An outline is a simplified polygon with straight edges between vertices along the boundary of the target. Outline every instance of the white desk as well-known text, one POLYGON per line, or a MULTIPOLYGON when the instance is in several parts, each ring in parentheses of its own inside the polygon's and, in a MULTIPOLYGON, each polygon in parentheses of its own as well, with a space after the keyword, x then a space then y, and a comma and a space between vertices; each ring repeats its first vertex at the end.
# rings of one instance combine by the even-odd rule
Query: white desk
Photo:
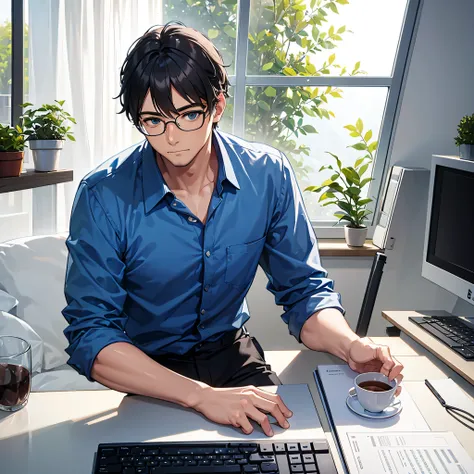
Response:
MULTIPOLYGON (((92 468, 93 454, 99 442, 119 441, 123 438, 133 441, 154 439, 168 441, 201 439, 217 439, 222 436, 248 440, 250 438, 232 427, 213 424, 199 414, 170 403, 138 396, 128 397, 121 393, 110 390, 80 392, 54 392, 32 393, 28 405, 14 414, 0 413, 0 472, 19 474, 29 473, 40 474, 47 473, 38 469, 39 464, 47 465, 47 461, 60 454, 65 455, 64 448, 74 453, 76 472, 65 466, 61 472, 90 474, 92 468), (169 416, 177 410, 186 423, 169 423, 169 416), (164 414, 162 420, 157 420, 157 412, 164 414), (21 465, 28 466, 27 471, 17 469, 21 465), (44 459, 35 456, 43 452, 44 459), (204 431, 207 437, 201 437, 204 431)), ((474 388, 446 367, 437 366, 427 357, 418 355, 416 348, 397 338, 374 338, 375 342, 389 344, 393 354, 405 365, 403 386, 411 395, 432 430, 444 430, 453 431, 470 455, 474 459, 474 434, 447 414, 424 384, 424 378, 452 377, 470 396, 474 396, 474 388)), ((321 422, 322 429, 315 423, 301 428, 311 436, 326 435, 339 473, 343 472, 312 374, 318 364, 342 363, 338 358, 327 354, 303 350, 299 351, 267 351, 265 356, 284 384, 308 384, 321 422)), ((274 426, 275 436, 281 439, 299 435, 294 432, 274 426)), ((268 439, 255 430, 251 437, 255 439, 268 439)))

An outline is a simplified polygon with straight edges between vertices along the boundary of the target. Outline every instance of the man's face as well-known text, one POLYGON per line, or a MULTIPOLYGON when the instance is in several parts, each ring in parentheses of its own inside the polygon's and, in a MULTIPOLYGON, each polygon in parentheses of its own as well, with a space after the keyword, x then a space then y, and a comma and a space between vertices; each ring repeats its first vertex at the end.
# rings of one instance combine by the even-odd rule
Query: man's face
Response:
POLYGON ((157 136, 146 136, 149 142, 153 148, 169 162, 176 167, 185 167, 190 164, 209 139, 212 129, 213 122, 218 122, 225 108, 225 97, 221 93, 219 97, 219 101, 216 105, 214 113, 210 115, 205 103, 197 104, 191 103, 182 97, 172 86, 171 95, 172 101, 179 114, 174 114, 170 117, 159 115, 154 105, 149 90, 146 96, 141 110, 140 121, 150 133, 154 133, 166 122, 180 116, 180 123, 183 128, 195 128, 202 123, 203 117, 202 113, 205 112, 203 126, 195 130, 189 131, 181 130, 175 123, 171 122, 166 125, 165 132, 157 136))

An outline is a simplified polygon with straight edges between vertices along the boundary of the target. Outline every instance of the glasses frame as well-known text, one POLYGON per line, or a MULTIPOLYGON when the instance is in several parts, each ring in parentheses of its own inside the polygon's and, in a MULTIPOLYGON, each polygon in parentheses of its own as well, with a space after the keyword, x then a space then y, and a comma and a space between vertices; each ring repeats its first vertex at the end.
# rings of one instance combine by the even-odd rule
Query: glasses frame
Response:
POLYGON ((211 115, 208 108, 202 110, 196 110, 188 111, 178 115, 175 119, 163 122, 164 126, 163 132, 155 134, 151 134, 142 128, 141 121, 136 127, 139 132, 146 136, 158 136, 163 135, 166 131, 167 125, 170 123, 174 123, 178 129, 186 132, 190 132, 198 130, 203 126, 205 121, 206 115, 211 115), (198 113, 202 115, 202 122, 200 126, 194 129, 190 130, 185 130, 180 127, 177 121, 179 118, 187 114, 194 113, 192 112, 198 113))

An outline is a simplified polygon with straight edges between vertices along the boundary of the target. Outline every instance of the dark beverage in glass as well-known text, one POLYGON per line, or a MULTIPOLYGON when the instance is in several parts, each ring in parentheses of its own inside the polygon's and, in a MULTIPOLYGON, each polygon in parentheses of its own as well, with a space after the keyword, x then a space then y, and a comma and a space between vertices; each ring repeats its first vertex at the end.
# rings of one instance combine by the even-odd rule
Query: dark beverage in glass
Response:
POLYGON ((31 368, 32 364, 31 357, 31 347, 29 343, 23 339, 12 336, 0 336, 0 410, 14 412, 24 407, 27 403, 31 388, 31 368))

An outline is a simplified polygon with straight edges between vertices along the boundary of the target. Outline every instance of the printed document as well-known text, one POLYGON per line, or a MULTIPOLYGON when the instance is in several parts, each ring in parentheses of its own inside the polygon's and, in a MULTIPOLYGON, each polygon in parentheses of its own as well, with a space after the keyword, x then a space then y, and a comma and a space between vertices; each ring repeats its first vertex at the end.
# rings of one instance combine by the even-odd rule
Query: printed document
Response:
POLYGON ((370 433, 366 432, 346 432, 358 473, 363 474, 383 473, 398 474, 474 474, 474 462, 467 453, 452 432, 401 432, 370 433))

